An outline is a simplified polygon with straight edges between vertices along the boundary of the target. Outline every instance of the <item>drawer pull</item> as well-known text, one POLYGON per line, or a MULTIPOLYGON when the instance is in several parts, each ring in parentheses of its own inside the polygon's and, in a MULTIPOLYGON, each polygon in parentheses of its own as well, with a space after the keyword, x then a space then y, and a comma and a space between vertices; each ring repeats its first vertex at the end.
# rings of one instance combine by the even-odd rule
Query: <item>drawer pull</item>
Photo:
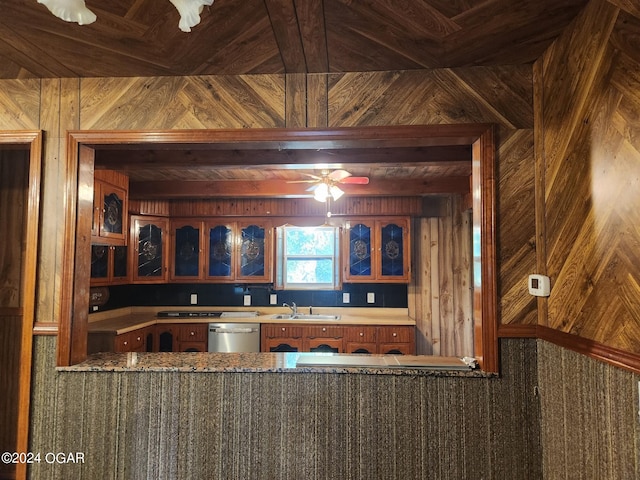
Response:
POLYGON ((326 328, 324 326, 322 329, 323 332, 326 332, 326 328))
POLYGON ((287 330, 285 329, 287 328, 283 327, 280 329, 284 332, 287 330))
POLYGON ((190 336, 195 336, 195 332, 193 331, 191 331, 190 334, 190 336))
POLYGON ((358 334, 362 337, 365 335, 363 334, 365 333, 361 332, 358 334))
POLYGON ((141 337, 139 335, 137 338, 137 341, 141 341, 141 337))
POLYGON ((397 333, 395 332, 393 332, 392 336, 395 337, 397 337, 397 333))
POLYGON ((124 345, 128 345, 128 341, 124 341, 123 344, 124 345))

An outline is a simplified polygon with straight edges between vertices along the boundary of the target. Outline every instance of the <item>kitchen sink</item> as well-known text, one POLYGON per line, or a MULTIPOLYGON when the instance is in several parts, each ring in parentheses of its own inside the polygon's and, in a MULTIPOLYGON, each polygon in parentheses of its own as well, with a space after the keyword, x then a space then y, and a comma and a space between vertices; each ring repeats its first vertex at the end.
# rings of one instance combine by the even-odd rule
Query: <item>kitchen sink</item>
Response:
POLYGON ((312 314, 277 314, 273 316, 274 319, 283 320, 305 320, 328 321, 334 321, 340 319, 340 315, 312 314))

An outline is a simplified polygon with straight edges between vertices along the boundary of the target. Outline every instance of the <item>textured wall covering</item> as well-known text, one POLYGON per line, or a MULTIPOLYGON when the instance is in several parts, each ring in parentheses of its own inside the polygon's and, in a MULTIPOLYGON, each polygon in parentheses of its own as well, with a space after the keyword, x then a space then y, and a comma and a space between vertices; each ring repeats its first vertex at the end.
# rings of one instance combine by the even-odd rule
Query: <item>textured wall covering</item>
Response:
POLYGON ((288 479, 399 479, 470 480, 541 479, 538 400, 533 393, 536 382, 536 343, 532 340, 503 340, 502 345, 503 378, 480 379, 321 374, 53 373, 55 338, 38 336, 35 347, 35 372, 33 398, 32 451, 81 451, 87 456, 84 465, 37 465, 30 471, 32 479, 288 479))
POLYGON ((542 417, 541 422, 544 479, 600 480, 628 480, 640 478, 640 421, 638 415, 638 383, 640 376, 602 363, 543 341, 539 341, 538 351, 540 396, 542 417))

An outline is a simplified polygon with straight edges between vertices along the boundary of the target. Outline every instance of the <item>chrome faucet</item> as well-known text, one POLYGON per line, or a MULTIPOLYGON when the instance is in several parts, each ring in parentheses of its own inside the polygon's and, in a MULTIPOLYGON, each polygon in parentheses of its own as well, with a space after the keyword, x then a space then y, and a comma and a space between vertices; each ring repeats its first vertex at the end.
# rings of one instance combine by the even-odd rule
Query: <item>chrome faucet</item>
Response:
POLYGON ((292 302, 292 305, 286 304, 288 303, 283 303, 283 307, 287 307, 291 309, 292 311, 292 315, 297 315, 297 306, 295 302, 292 302))

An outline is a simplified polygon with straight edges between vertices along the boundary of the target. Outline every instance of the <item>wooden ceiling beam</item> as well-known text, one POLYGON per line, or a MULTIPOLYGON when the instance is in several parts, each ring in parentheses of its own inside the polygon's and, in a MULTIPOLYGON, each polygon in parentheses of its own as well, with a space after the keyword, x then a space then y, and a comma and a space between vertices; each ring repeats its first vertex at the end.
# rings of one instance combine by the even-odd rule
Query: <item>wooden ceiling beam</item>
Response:
POLYGON ((287 150, 283 151, 273 150, 244 150, 240 149, 220 150, 101 150, 96 152, 96 168, 103 168, 133 172, 151 168, 188 166, 190 169, 220 167, 280 166, 289 169, 322 167, 315 168, 338 168, 350 164, 426 164, 450 165, 461 162, 469 163, 471 159, 471 149, 469 145, 446 146, 403 148, 354 149, 344 150, 287 150))
POLYGON ((304 52, 294 4, 292 0, 264 0, 266 5, 273 32, 282 58, 286 73, 306 73, 307 70, 304 52))
MULTIPOLYGON (((248 181, 158 181, 130 182, 130 197, 137 200, 150 199, 219 198, 268 198, 272 197, 283 198, 300 198, 311 197, 313 193, 308 190, 313 184, 307 183, 290 183, 280 180, 248 181)), ((469 177, 460 176, 456 177, 409 179, 397 179, 390 181, 372 179, 368 185, 360 185, 346 184, 339 185, 347 196, 421 196, 439 194, 464 194, 469 192, 470 184, 469 177)))

